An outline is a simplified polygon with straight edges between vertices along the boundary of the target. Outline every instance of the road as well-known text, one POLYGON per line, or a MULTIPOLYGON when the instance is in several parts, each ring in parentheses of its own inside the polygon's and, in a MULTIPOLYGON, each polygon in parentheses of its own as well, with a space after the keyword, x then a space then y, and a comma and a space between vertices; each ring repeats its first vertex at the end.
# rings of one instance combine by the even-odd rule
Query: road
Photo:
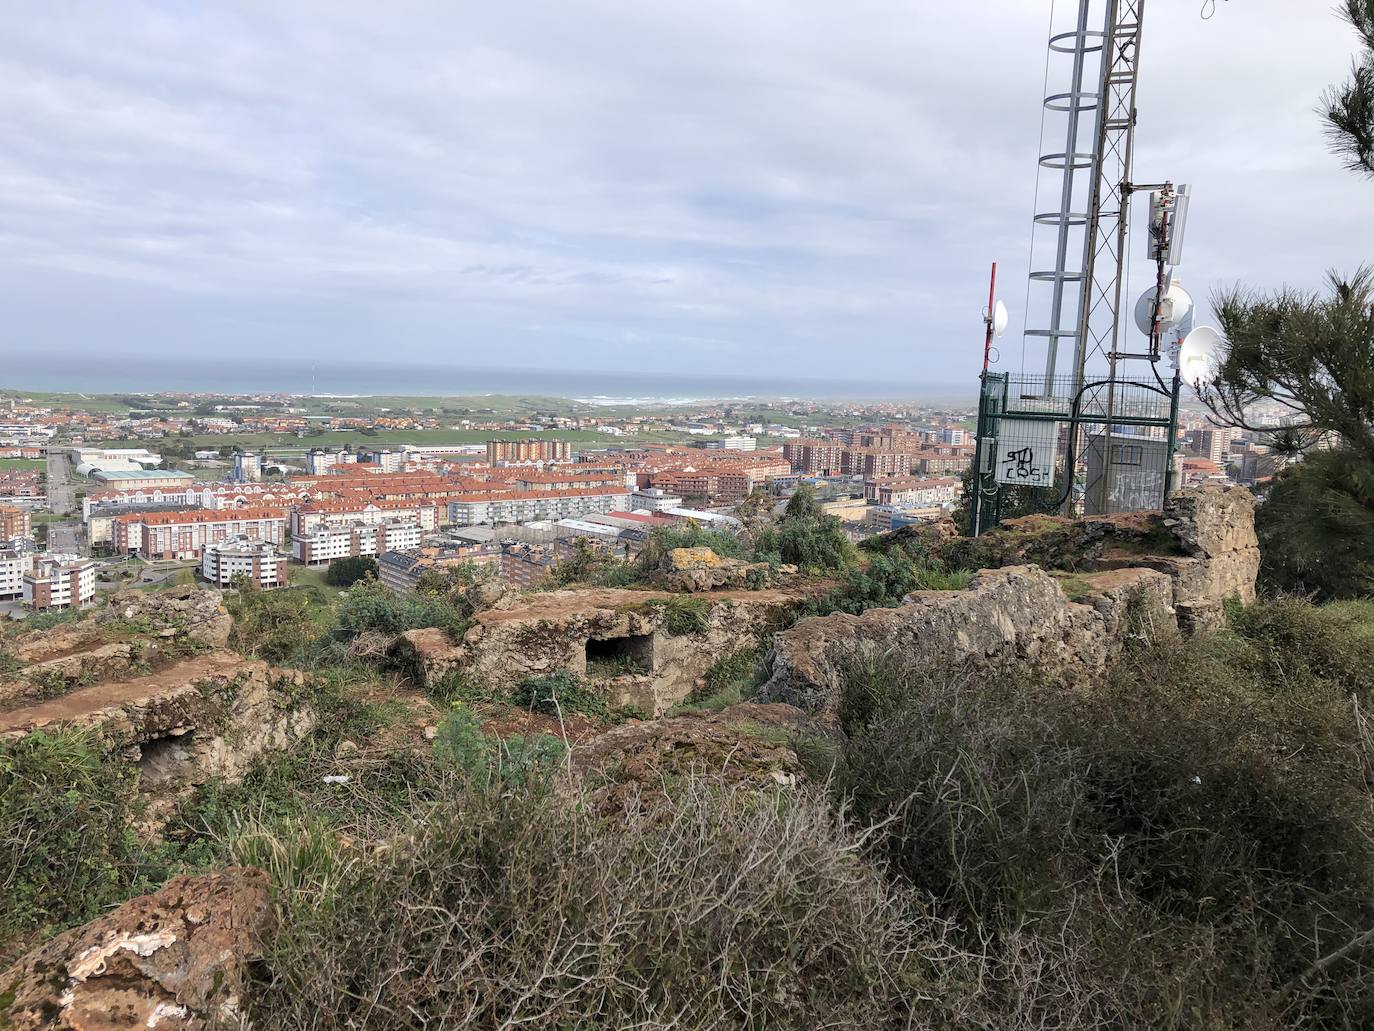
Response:
MULTIPOLYGON (((68 461, 64 449, 50 448, 47 454, 47 483, 48 507, 56 515, 68 515, 75 511, 75 488, 70 479, 68 461)), ((82 554, 80 537, 81 525, 79 518, 73 521, 53 522, 48 524, 48 551, 61 554, 82 554)))

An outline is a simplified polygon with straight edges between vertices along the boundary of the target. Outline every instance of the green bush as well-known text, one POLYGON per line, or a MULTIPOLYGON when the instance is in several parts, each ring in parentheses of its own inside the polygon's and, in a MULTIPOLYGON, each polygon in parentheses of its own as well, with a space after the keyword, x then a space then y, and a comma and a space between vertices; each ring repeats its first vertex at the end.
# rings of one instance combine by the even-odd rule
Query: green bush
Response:
POLYGON ((333 560, 329 564, 324 575, 324 582, 332 586, 346 588, 365 578, 378 576, 378 565, 376 559, 370 556, 353 556, 333 560))
POLYGON ((710 605, 705 599, 683 596, 675 596, 664 601, 652 603, 663 610, 663 628, 671 636, 687 636, 707 632, 710 627, 710 605))
POLYGON ((447 708, 456 702, 469 703, 490 700, 495 695, 488 687, 472 682, 464 670, 454 670, 438 678, 428 678, 425 682, 426 694, 435 702, 447 708))
POLYGON ((460 704, 454 706, 440 723, 432 747, 437 760, 456 770, 468 780, 474 782, 484 782, 489 767, 492 749, 490 743, 483 733, 475 716, 464 706, 460 704))
POLYGON ((319 634, 319 627, 312 617, 310 598, 306 593, 292 590, 262 591, 250 581, 244 581, 235 595, 228 599, 227 606, 234 620, 230 644, 240 653, 280 664, 298 658, 312 647, 319 634))
POLYGON ((10 628, 10 634, 17 636, 47 630, 65 624, 79 621, 90 615, 90 611, 74 608, 32 613, 10 628))
POLYGON ((507 788, 520 788, 541 783, 554 773, 566 757, 567 749, 562 740, 547 734, 513 736, 504 740, 484 734, 477 719, 466 707, 458 703, 440 724, 433 746, 434 755, 439 762, 459 773, 466 784, 479 788, 497 785, 507 788))
POLYGON ((606 700, 588 689, 578 678, 565 671, 559 671, 545 676, 525 679, 517 687, 513 695, 513 703, 520 707, 554 717, 566 718, 569 714, 578 713, 600 719, 611 719, 616 715, 606 700))
POLYGON ((764 661, 768 651, 764 645, 737 650, 716 660, 704 674, 704 687, 691 695, 677 711, 681 713, 703 713, 717 711, 745 700, 751 689, 759 685, 764 678, 764 661))
POLYGON ((1256 509, 1256 529, 1261 551, 1261 584, 1269 591, 1314 594, 1324 600, 1374 596, 1374 458, 1351 448, 1309 451, 1302 461, 1280 471, 1256 509))
POLYGON ((1020 677, 916 669, 894 657, 856 657, 844 673, 839 717, 847 738, 834 778, 837 796, 860 825, 879 824, 878 855, 968 932, 967 947, 994 940, 992 982, 1032 989, 994 1002, 1000 1025, 1199 1027, 1371 1026, 1374 1021, 1374 956, 1358 937, 1374 920, 1374 831, 1366 775, 1374 760, 1364 726, 1339 682, 1309 675, 1299 691, 1271 681, 1265 647, 1225 635, 1134 648, 1090 694, 1020 677), (1355 953, 1322 968, 1313 962, 1353 942, 1355 953))
POLYGON ((107 907, 154 886, 168 873, 161 851, 130 826, 137 802, 136 772, 130 764, 109 760, 96 733, 90 730, 63 730, 54 732, 36 731, 14 741, 0 741, 0 880, 5 905, 0 906, 0 951, 21 937, 42 936, 94 918, 107 907))
POLYGON ((763 562, 794 564, 811 573, 826 573, 840 571, 850 566, 855 560, 855 548, 848 538, 839 519, 823 513, 816 499, 812 488, 804 486, 797 490, 789 501, 784 515, 775 526, 765 529, 759 534, 756 546, 756 558, 763 562))
POLYGON ((1342 692, 1355 693, 1367 701, 1374 686, 1374 603, 1346 602, 1317 607, 1299 598, 1279 597, 1237 611, 1231 618, 1236 631, 1259 646, 1265 662, 1267 680, 1277 688, 1309 689, 1314 678, 1329 681, 1342 692))
POLYGON ((506 788, 526 788, 542 785, 556 772, 566 760, 568 749, 563 741, 550 734, 513 736, 497 742, 495 748, 496 776, 506 788))
POLYGON ((397 594, 376 580, 361 580, 339 597, 335 612, 337 632, 345 638, 354 638, 369 632, 395 636, 410 629, 442 628, 452 639, 459 639, 469 627, 470 608, 466 611, 439 594, 420 591, 404 595, 397 594))
POLYGON ((674 549, 707 547, 723 558, 743 559, 747 557, 745 545, 741 539, 729 533, 707 529, 694 521, 678 525, 657 528, 650 533, 638 557, 640 567, 649 573, 657 570, 668 553, 674 549))
POLYGON ((649 581, 659 570, 665 557, 670 550, 689 547, 708 547, 724 558, 745 558, 747 549, 740 539, 731 534, 705 529, 693 522, 677 526, 658 528, 651 532, 634 560, 620 559, 580 538, 573 554, 559 561, 550 571, 546 579, 546 587, 559 588, 578 583, 602 587, 629 587, 649 581))
POLYGON ((585 538, 578 538, 575 542, 573 552, 557 561, 549 570, 545 577, 544 588, 557 589, 578 583, 594 583, 600 586, 622 586, 640 580, 640 572, 637 566, 614 556, 604 548, 595 546, 585 538))
POLYGON ((347 687, 316 674, 311 704, 318 716, 315 730, 288 751, 267 753, 254 760, 239 783, 213 780, 198 786, 169 819, 165 836, 183 865, 201 866, 226 862, 229 845, 248 823, 267 829, 292 829, 306 823, 359 839, 378 840, 392 833, 448 790, 449 771, 418 751, 385 742, 380 733, 402 712, 394 703, 360 702, 347 687), (346 775, 345 783, 327 782, 324 777, 346 775), (354 746, 350 752, 340 750, 345 741, 354 746))

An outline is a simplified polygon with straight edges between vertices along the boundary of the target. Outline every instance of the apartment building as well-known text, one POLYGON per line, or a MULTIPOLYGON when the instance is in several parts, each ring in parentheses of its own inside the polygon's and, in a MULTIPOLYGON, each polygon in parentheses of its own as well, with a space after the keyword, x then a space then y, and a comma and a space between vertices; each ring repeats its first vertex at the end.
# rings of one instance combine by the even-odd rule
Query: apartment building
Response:
POLYGON ((635 510, 643 510, 655 513, 683 506, 683 497, 670 494, 659 488, 644 488, 635 490, 630 496, 631 508, 635 510))
POLYGON ((1195 429, 1188 431, 1185 439, 1193 453, 1223 467, 1228 461, 1233 434, 1233 430, 1213 427, 1195 429))
POLYGON ((320 525, 310 532, 291 538, 292 556, 296 562, 311 566, 326 564, 336 559, 361 556, 377 556, 392 551, 408 550, 419 547, 423 534, 420 524, 414 521, 391 520, 379 523, 356 522, 344 525, 334 524, 320 525))
POLYGON ((407 456, 402 450, 384 450, 378 449, 364 452, 361 460, 374 467, 381 473, 386 474, 396 473, 402 471, 407 456))
POLYGON ((79 468, 86 465, 92 469, 131 470, 141 469, 162 464, 162 455, 143 448, 120 448, 76 447, 69 450, 70 460, 79 468))
POLYGON ((867 516, 867 525, 876 532, 883 533, 898 529, 904 526, 929 522, 939 518, 945 514, 945 509, 939 507, 917 508, 904 508, 888 505, 869 505, 867 516))
POLYGON ((526 469, 518 470, 497 469, 492 471, 492 479, 499 479, 505 474, 516 473, 508 482, 515 490, 536 491, 565 490, 629 486, 633 477, 623 469, 586 469, 575 466, 553 468, 538 472, 533 472, 526 469))
POLYGON ((137 553, 149 559, 199 559, 206 545, 242 536, 277 544, 282 542, 286 533, 287 513, 281 509, 262 508, 218 511, 204 510, 131 514, 117 517, 114 522, 114 551, 119 554, 137 553))
POLYGON ((265 591, 287 584, 286 559, 271 542, 246 536, 238 536, 206 544, 203 548, 200 573, 203 579, 221 588, 232 587, 239 578, 247 579, 265 591))
POLYGON ((31 569, 22 578, 22 601, 35 611, 80 607, 93 601, 95 597, 97 563, 74 556, 60 555, 42 555, 35 558, 31 569))
POLYGON ((492 440, 487 442, 487 464, 562 461, 570 459, 572 455, 572 446, 570 442, 560 440, 527 439, 523 440, 492 440))
POLYGON ((783 445, 783 457, 789 463, 791 470, 802 474, 826 476, 840 474, 842 458, 848 447, 838 442, 831 440, 808 439, 806 440, 787 441, 783 445))
POLYGON ((24 590, 24 576, 32 570, 35 556, 31 553, 7 549, 0 551, 0 599, 22 598, 24 590))
POLYGON ((973 445, 961 442, 924 444, 916 434, 884 430, 855 432, 854 444, 844 444, 830 440, 802 440, 783 443, 783 455, 796 473, 815 476, 862 476, 867 479, 892 476, 933 475, 961 472, 972 461, 973 445))
POLYGON ((630 492, 625 487, 613 488, 594 488, 564 491, 515 491, 494 495, 471 495, 450 499, 448 503, 448 522, 460 526, 488 523, 521 523, 538 520, 554 520, 598 513, 629 510, 630 492))
POLYGON ((704 462, 698 465, 665 468, 652 472, 648 477, 655 488, 681 496, 699 496, 722 502, 739 501, 773 477, 791 475, 790 465, 781 458, 774 460, 763 457, 753 460, 733 462, 729 461, 704 462))
POLYGON ((261 455, 241 452, 235 454, 233 458, 233 469, 232 478, 239 483, 250 483, 260 481, 262 477, 262 460, 261 455))
POLYGON ((308 454, 306 463, 307 471, 311 476, 318 476, 326 474, 330 469, 338 465, 353 464, 357 462, 357 455, 352 452, 340 449, 336 450, 327 450, 315 449, 308 454))
POLYGON ((357 523, 376 524, 391 522, 415 522, 424 532, 431 532, 437 528, 440 510, 434 501, 408 500, 378 500, 361 498, 321 501, 299 506, 292 511, 290 525, 292 536, 306 535, 323 526, 344 526, 357 523))
POLYGON ((872 503, 904 509, 933 507, 956 503, 960 493, 962 483, 955 477, 893 477, 885 479, 869 480, 865 482, 865 497, 872 503))
POLYGON ((744 451, 755 451, 757 447, 757 441, 755 437, 738 435, 726 437, 718 441, 707 442, 705 446, 709 449, 722 449, 744 451))
POLYGON ((422 547, 405 551, 389 552, 378 557, 379 577, 383 585, 400 594, 412 592, 425 572, 468 563, 494 567, 499 571, 502 552, 502 546, 493 542, 464 545, 447 545, 443 547, 422 547))
POLYGON ((921 476, 942 476, 948 474, 960 474, 972 464, 972 448, 942 452, 935 449, 926 449, 916 453, 911 472, 921 476))
POLYGON ((26 537, 31 535, 31 516, 28 510, 15 506, 0 505, 0 541, 7 541, 17 537, 26 537))

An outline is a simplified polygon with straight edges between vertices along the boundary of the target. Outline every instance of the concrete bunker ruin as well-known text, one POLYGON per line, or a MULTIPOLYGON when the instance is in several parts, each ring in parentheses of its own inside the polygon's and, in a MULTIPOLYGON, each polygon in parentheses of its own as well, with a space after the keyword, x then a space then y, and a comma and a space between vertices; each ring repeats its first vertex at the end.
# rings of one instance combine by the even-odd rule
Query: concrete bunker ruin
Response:
POLYGON ((584 646, 585 669, 590 671, 598 666, 621 667, 625 673, 651 674, 655 668, 654 661, 657 633, 629 633, 611 636, 588 636, 584 646))

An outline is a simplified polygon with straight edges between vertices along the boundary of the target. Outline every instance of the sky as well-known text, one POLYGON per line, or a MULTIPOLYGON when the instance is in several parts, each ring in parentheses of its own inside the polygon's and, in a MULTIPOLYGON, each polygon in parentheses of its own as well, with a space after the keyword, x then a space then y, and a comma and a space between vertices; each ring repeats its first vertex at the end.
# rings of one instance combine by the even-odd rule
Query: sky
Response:
MULTIPOLYGON (((100 353, 178 361, 193 356, 465 366, 952 382, 977 374, 989 262, 999 260, 1013 327, 1001 347, 1004 365, 1019 365, 1051 0, 746 0, 618 0, 175 2, 10 3, 0 47, 0 351, 13 365, 100 353)), ((1227 285, 1319 287, 1324 272, 1374 259, 1374 183, 1353 177, 1329 153, 1314 109, 1324 88, 1346 74, 1357 40, 1322 1, 1222 0, 1205 20, 1202 0, 1150 0, 1139 94, 1136 179, 1190 182, 1194 193, 1184 275, 1199 298, 1227 285)))

